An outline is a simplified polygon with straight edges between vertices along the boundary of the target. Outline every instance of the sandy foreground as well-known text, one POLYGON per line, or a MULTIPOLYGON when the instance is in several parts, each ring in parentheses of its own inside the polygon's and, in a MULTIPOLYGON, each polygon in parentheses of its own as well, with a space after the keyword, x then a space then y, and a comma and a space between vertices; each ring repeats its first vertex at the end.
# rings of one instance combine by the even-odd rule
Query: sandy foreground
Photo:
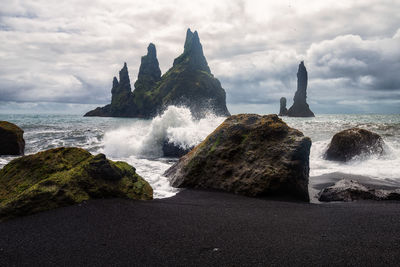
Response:
POLYGON ((183 190, 174 197, 149 201, 136 201, 121 199, 108 199, 91 201, 78 205, 49 211, 0 223, 0 266, 45 266, 49 265, 68 266, 274 266, 342 266, 346 265, 381 266, 398 266, 400 251, 400 203, 363 201, 348 203, 313 204, 296 202, 289 199, 250 198, 227 193, 211 191, 183 190))

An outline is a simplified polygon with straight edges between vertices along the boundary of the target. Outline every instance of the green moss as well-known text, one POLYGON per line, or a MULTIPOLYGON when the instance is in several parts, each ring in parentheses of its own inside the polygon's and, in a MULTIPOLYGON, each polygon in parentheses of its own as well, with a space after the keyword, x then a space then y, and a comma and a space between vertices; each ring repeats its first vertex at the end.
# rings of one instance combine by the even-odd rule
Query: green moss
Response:
POLYGON ((215 151, 216 147, 219 145, 220 141, 220 136, 219 134, 216 140, 213 144, 209 152, 211 153, 215 151))
POLYGON ((108 160, 101 154, 93 156, 88 152, 79 148, 57 148, 16 159, 5 166, 0 172, 0 220, 33 213, 40 211, 73 204, 94 198, 122 197, 136 199, 152 199, 153 190, 147 182, 136 173, 135 168, 124 162, 115 162, 108 160))

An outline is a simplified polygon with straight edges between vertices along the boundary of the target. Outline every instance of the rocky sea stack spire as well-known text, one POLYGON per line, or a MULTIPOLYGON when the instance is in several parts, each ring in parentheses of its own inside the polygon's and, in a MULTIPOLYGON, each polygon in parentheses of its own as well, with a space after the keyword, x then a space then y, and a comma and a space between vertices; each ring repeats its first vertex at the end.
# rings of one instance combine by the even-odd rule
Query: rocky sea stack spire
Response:
POLYGON ((286 116, 287 114, 287 109, 286 107, 287 101, 285 97, 281 97, 280 100, 280 109, 279 116, 286 116))
POLYGON ((172 67, 162 76, 157 57, 156 48, 154 44, 150 43, 147 49, 147 54, 141 58, 141 65, 139 69, 138 78, 134 85, 135 88, 132 93, 126 62, 120 72, 120 77, 119 81, 114 77, 113 81, 112 96, 111 104, 98 108, 85 114, 85 116, 135 117, 140 118, 151 118, 159 114, 170 105, 185 106, 189 108, 193 116, 200 118, 211 112, 219 116, 230 116, 226 106, 226 94, 220 83, 212 74, 204 55, 202 46, 197 32, 193 32, 188 28, 183 53, 175 59, 172 67))
POLYGON ((292 106, 288 109, 287 115, 291 117, 314 117, 315 115, 310 109, 306 101, 307 95, 306 91, 307 87, 308 78, 308 74, 303 61, 300 62, 297 74, 297 90, 294 97, 294 102, 292 106))
POLYGON ((151 85, 161 80, 161 71, 159 67, 159 63, 157 57, 156 48, 154 44, 150 43, 148 46, 147 51, 147 55, 143 56, 141 59, 141 64, 139 70, 138 76, 138 80, 135 83, 135 87, 136 89, 141 86, 141 83, 146 83, 147 85, 151 85))
POLYGON ((211 73, 208 64, 204 55, 202 47, 197 31, 193 33, 189 27, 186 34, 186 38, 184 46, 184 53, 174 60, 173 66, 183 64, 190 68, 202 70, 211 73))

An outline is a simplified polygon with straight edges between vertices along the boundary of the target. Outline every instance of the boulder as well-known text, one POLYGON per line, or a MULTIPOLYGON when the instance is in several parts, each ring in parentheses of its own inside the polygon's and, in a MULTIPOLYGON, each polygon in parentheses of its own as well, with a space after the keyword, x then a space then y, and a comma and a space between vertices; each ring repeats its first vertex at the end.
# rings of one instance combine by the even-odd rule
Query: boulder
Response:
POLYGON ((287 195, 293 196, 305 201, 309 200, 308 188, 309 166, 309 155, 311 144, 310 138, 306 137, 299 131, 289 127, 276 115, 241 114, 228 117, 213 133, 166 171, 164 175, 169 177, 171 184, 176 187, 186 187, 222 190, 250 196, 287 195))
POLYGON ((367 156, 373 154, 381 155, 384 151, 384 142, 382 138, 377 134, 367 130, 358 128, 350 128, 352 129, 347 129, 335 134, 333 137, 325 154, 326 160, 342 161, 344 162, 350 160, 356 156, 367 156))
POLYGON ((287 101, 285 97, 281 97, 280 100, 280 109, 279 116, 286 116, 287 114, 287 109, 286 107, 287 101))
POLYGON ((309 106, 306 101, 307 96, 307 92, 308 74, 303 61, 302 60, 298 67, 297 78, 297 90, 294 97, 294 102, 287 112, 287 116, 292 117, 315 117, 314 113, 310 110, 309 106))
POLYGON ((319 201, 326 202, 337 201, 341 201, 348 202, 356 200, 400 200, 400 189, 389 190, 377 189, 373 189, 361 184, 354 180, 350 180, 342 179, 334 184, 333 186, 328 187, 321 190, 318 196, 319 201))
POLYGON ((177 158, 181 157, 189 152, 194 147, 188 148, 184 148, 180 146, 170 142, 167 140, 165 141, 164 141, 162 146, 163 156, 166 157, 172 157, 177 158))
POLYGON ((59 207, 76 204, 89 199, 117 197, 144 200, 152 199, 153 191, 150 185, 136 173, 135 168, 124 162, 108 160, 103 154, 93 155, 81 148, 62 148, 52 149, 32 155, 20 157, 12 161, 0 170, 0 221, 18 216, 26 215, 59 207))
POLYGON ((24 155, 25 141, 23 135, 24 131, 16 125, 12 123, 5 121, 0 121, 0 155, 24 155))
POLYGON ((132 117, 149 119, 154 117, 161 113, 168 105, 183 106, 188 107, 194 117, 201 118, 211 111, 217 115, 222 116, 230 116, 229 112, 226 106, 226 94, 219 81, 212 74, 204 54, 197 31, 193 32, 188 28, 183 53, 174 60, 173 65, 165 74, 161 76, 155 45, 150 43, 147 49, 147 54, 141 58, 141 63, 137 80, 134 85, 135 88, 132 93, 126 62, 120 73, 120 78, 119 82, 114 76, 112 91, 112 100, 110 104, 103 107, 99 107, 94 110, 87 112, 84 116, 132 117))

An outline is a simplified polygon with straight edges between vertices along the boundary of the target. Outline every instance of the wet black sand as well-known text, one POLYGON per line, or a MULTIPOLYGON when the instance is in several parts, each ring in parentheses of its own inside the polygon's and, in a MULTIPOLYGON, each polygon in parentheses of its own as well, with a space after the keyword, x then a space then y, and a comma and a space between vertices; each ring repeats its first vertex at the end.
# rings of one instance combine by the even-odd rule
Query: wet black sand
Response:
POLYGON ((203 191, 184 190, 173 198, 145 202, 116 199, 90 201, 80 205, 58 209, 0 223, 0 266, 150 266, 347 266, 398 266, 400 258, 400 202, 365 202, 318 204, 300 203, 289 200, 249 198, 226 193, 203 191))

